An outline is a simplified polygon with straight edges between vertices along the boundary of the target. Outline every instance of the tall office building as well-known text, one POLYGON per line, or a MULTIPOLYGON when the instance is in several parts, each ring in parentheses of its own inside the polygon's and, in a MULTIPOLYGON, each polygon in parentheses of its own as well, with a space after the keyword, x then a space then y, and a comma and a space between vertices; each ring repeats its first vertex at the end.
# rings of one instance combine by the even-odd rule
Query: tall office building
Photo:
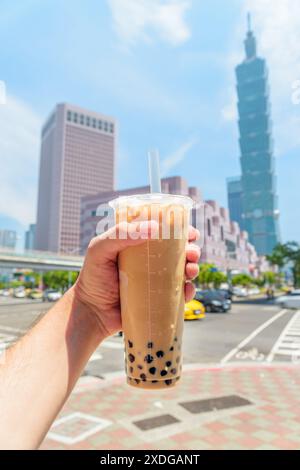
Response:
POLYGON ((116 142, 117 136, 116 121, 111 117, 107 116, 64 103, 58 104, 43 127, 42 132, 37 219, 35 245, 35 249, 56 252, 78 253, 80 249, 80 200, 82 196, 101 191, 110 191, 114 188, 116 142))
POLYGON ((0 247, 10 249, 15 249, 17 240, 17 235, 16 231, 12 230, 9 230, 4 229, 0 230, 0 247))
POLYGON ((238 223, 241 229, 243 225, 242 210, 242 186, 241 177, 233 177, 227 179, 227 185, 228 207, 229 211, 231 220, 238 223))
POLYGON ((255 247, 259 255, 269 254, 279 239, 277 199, 276 192, 276 178, 274 172, 274 166, 272 124, 270 113, 269 87, 268 80, 268 69, 264 59, 257 57, 256 48, 256 40, 251 29, 250 16, 248 14, 248 30, 245 45, 246 56, 243 62, 236 67, 237 88, 238 98, 239 128, 240 137, 239 142, 241 154, 240 160, 242 173, 241 181, 242 187, 243 227, 249 234, 250 241, 255 247))
POLYGON ((35 236, 36 224, 31 224, 30 223, 29 228, 25 233, 25 250, 33 250, 35 246, 35 236))

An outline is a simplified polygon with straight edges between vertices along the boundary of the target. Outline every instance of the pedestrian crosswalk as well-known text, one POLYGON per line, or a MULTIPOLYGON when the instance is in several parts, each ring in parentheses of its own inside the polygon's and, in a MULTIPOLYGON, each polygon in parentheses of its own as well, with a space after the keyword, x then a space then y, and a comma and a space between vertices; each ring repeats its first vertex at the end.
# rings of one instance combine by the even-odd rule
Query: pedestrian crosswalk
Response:
POLYGON ((300 311, 297 311, 293 316, 284 329, 275 343, 267 359, 268 362, 271 362, 281 356, 285 358, 285 359, 290 358, 294 362, 300 363, 300 311))

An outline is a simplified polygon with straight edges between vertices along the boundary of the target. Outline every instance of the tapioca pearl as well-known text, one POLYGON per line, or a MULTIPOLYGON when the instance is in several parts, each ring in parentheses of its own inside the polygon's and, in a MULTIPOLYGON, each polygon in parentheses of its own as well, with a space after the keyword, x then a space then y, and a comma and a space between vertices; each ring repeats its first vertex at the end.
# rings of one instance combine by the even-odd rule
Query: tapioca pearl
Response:
POLYGON ((169 350, 172 351, 174 350, 174 347, 172 345, 169 350))
POLYGON ((177 365, 180 361, 180 359, 179 355, 176 359, 176 360, 177 365))
POLYGON ((146 355, 144 359, 146 363, 150 364, 151 363, 153 362, 154 358, 152 355, 148 354, 149 355, 146 355))
POLYGON ((167 361, 166 364, 167 367, 169 367, 173 364, 172 363, 171 361, 167 361))
POLYGON ((152 349, 153 347, 153 342, 148 342, 147 344, 147 348, 148 348, 152 349))
POLYGON ((161 376, 163 376, 167 375, 168 372, 166 370, 162 370, 160 373, 161 376))
POLYGON ((142 370, 143 368, 143 366, 139 364, 138 366, 137 366, 139 370, 142 370))
POLYGON ((180 380, 180 376, 177 376, 179 377, 176 377, 175 381, 176 379, 176 381, 180 380))
POLYGON ((133 369, 134 370, 132 366, 130 366, 129 371, 131 373, 133 373, 133 369))
POLYGON ((158 380, 153 380, 150 382, 154 383, 158 383, 158 380))
POLYGON ((131 348, 133 347, 133 343, 129 340, 128 341, 128 347, 131 348))
POLYGON ((172 383, 172 379, 169 379, 165 380, 166 385, 171 385, 172 383))
POLYGON ((151 367, 149 370, 150 374, 155 375, 156 371, 156 368, 155 367, 151 367))
POLYGON ((132 364, 135 360, 135 356, 133 354, 129 354, 128 357, 129 360, 132 364))
POLYGON ((179 341, 178 340, 177 335, 174 339, 175 342, 179 341))
POLYGON ((164 351, 160 350, 156 352, 157 357, 160 358, 164 356, 164 351))
POLYGON ((170 372, 174 375, 177 373, 177 369, 176 368, 172 368, 170 372))
POLYGON ((136 384, 139 384, 140 382, 140 380, 139 379, 135 379, 136 384))
POLYGON ((140 377, 142 381, 146 381, 146 376, 143 372, 141 375, 140 373, 140 377))

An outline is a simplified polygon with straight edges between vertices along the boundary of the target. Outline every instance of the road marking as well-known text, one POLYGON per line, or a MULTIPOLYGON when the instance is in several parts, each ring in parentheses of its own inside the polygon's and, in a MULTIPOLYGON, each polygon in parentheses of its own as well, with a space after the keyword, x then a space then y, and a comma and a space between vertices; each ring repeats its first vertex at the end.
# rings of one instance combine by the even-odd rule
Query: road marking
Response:
POLYGON ((97 352, 96 352, 94 353, 93 353, 88 362, 91 362, 103 359, 103 358, 102 354, 101 354, 97 352))
POLYGON ((281 333, 274 345, 268 357, 267 358, 267 362, 272 362, 276 355, 283 355, 293 357, 300 356, 300 343, 293 338, 300 338, 300 334, 299 330, 300 324, 300 311, 297 311, 293 316, 281 333))
POLYGON ((260 333, 278 319, 285 314, 286 314, 287 310, 285 309, 283 310, 282 310, 276 315, 261 325, 256 329, 247 337, 241 342, 238 345, 238 346, 231 350, 219 363, 223 364, 227 362, 233 357, 245 346, 260 333))
POLYGON ((0 325, 0 331, 5 331, 9 332, 16 333, 24 334, 26 331, 26 330, 18 328, 11 327, 7 326, 0 325))
POLYGON ((112 341, 106 341, 101 344, 101 347, 112 349, 122 349, 124 348, 123 343, 116 342, 112 341))

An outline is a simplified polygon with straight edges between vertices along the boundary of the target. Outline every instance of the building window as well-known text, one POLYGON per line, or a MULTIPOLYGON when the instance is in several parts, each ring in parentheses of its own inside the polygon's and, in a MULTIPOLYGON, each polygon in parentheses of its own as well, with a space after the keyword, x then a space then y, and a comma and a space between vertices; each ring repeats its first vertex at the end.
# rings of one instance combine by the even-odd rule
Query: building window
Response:
POLYGON ((96 210, 92 210, 91 212, 91 216, 94 217, 96 216, 96 210))
POLYGON ((221 228, 221 240, 224 241, 224 230, 222 225, 221 228))
POLYGON ((78 122, 78 115, 79 114, 75 113, 73 115, 73 122, 76 123, 78 122))
POLYGON ((102 122, 100 119, 98 122, 98 129, 101 130, 102 130, 102 122))
POLYGON ((97 120, 95 119, 94 118, 92 122, 93 122, 92 126, 93 124, 93 128, 96 128, 97 124, 97 120))
POLYGON ((89 126, 90 126, 90 118, 88 115, 86 118, 86 125, 89 126))
POLYGON ((207 233, 210 238, 211 235, 211 220, 209 219, 207 219, 207 233))
POLYGON ((72 117, 72 115, 71 111, 68 111, 67 114, 67 120, 70 121, 71 121, 72 117))
POLYGON ((108 130, 108 123, 106 122, 104 122, 104 131, 107 132, 108 130))
POLYGON ((110 133, 114 133, 114 125, 112 122, 110 125, 110 133))
POLYGON ((80 124, 83 125, 84 125, 84 115, 81 114, 80 117, 80 124))

